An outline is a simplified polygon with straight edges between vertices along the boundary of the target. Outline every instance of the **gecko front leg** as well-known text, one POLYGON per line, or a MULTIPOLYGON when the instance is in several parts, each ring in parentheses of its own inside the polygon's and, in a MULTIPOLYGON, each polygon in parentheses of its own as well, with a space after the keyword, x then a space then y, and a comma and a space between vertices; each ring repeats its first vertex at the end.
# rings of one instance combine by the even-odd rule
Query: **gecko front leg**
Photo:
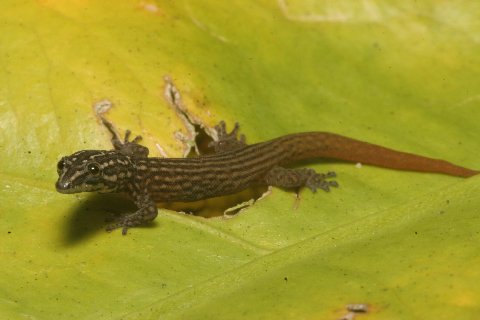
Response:
MULTIPOLYGON (((156 205, 148 193, 146 188, 140 189, 138 181, 133 180, 127 184, 126 190, 133 199, 138 208, 137 212, 123 216, 115 223, 107 227, 106 230, 110 232, 111 231, 118 228, 122 228, 122 234, 126 236, 128 228, 144 224, 153 221, 158 213, 156 205)), ((124 139, 122 141, 112 123, 107 120, 103 117, 101 117, 102 122, 112 135, 111 141, 115 150, 126 156, 131 162, 130 174, 135 178, 132 179, 138 179, 138 168, 135 167, 135 161, 138 159, 143 159, 148 157, 149 149, 137 143, 143 138, 141 136, 137 136, 132 140, 130 141, 131 130, 126 130, 124 139)))
POLYGON ((155 203, 148 194, 143 194, 136 197, 135 203, 139 209, 135 212, 131 214, 126 215, 120 218, 117 222, 110 225, 105 229, 110 232, 118 228, 122 228, 122 235, 126 235, 129 228, 141 225, 148 223, 152 221, 157 217, 158 213, 157 207, 155 203))

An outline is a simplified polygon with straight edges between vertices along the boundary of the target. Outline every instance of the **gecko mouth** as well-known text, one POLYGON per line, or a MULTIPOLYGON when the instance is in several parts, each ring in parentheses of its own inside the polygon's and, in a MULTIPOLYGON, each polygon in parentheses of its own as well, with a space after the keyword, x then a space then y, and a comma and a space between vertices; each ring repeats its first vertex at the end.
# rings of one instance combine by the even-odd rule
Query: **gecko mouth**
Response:
POLYGON ((69 194, 78 193, 84 192, 97 191, 102 188, 90 186, 84 184, 76 186, 73 186, 71 182, 69 181, 62 181, 58 180, 55 185, 57 192, 65 194, 69 194))
POLYGON ((58 192, 68 194, 72 193, 91 192, 97 191, 100 192, 111 192, 115 189, 110 189, 106 187, 104 183, 100 183, 92 184, 86 183, 78 184, 74 185, 71 181, 62 181, 62 179, 58 179, 58 180, 55 184, 55 188, 58 192))

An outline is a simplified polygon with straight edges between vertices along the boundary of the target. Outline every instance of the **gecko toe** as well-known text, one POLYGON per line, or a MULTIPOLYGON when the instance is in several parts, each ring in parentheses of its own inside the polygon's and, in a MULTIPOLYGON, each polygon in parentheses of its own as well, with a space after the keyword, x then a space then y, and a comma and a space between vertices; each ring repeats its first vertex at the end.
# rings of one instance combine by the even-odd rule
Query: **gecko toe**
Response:
POLYGON ((330 192, 330 187, 338 187, 338 183, 335 180, 329 181, 325 179, 331 178, 336 176, 335 172, 328 172, 324 174, 322 173, 317 173, 310 169, 306 172, 310 175, 308 178, 305 184, 305 186, 309 188, 311 191, 315 193, 317 189, 321 189, 325 191, 326 192, 330 192))
POLYGON ((112 232, 112 231, 121 227, 121 224, 117 223, 113 224, 111 224, 106 227, 105 230, 108 232, 112 232))
POLYGON ((125 221, 122 221, 108 225, 105 229, 109 233, 117 229, 122 228, 122 235, 126 235, 129 227, 128 223, 125 222, 125 221))
POLYGON ((140 135, 136 136, 131 142, 131 143, 136 144, 142 140, 142 136, 140 135))
POLYGON ((337 176, 335 172, 333 171, 329 171, 331 172, 327 172, 325 175, 326 178, 332 178, 337 176))
POLYGON ((328 182, 329 186, 338 188, 339 186, 338 182, 334 180, 328 182))
POLYGON ((324 181, 320 186, 319 184, 319 188, 325 191, 326 192, 330 192, 330 187, 329 183, 324 181))
POLYGON ((127 129, 125 132, 124 141, 124 143, 128 143, 130 135, 131 135, 131 131, 127 129))

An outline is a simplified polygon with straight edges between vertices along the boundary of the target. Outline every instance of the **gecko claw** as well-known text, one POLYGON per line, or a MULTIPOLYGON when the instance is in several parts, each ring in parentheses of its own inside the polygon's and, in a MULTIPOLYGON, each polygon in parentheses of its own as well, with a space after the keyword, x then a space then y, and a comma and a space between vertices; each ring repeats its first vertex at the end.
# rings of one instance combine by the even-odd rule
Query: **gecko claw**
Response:
POLYGON ((124 144, 128 143, 129 142, 129 138, 131 134, 131 131, 127 129, 125 132, 124 140, 124 144))

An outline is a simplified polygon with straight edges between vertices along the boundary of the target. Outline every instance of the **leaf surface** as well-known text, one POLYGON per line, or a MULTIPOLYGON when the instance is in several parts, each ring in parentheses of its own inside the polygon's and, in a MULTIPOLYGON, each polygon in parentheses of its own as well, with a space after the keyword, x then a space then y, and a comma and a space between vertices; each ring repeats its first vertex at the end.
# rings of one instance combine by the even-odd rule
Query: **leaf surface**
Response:
POLYGON ((136 210, 127 199, 113 195, 64 195, 55 193, 56 163, 61 156, 83 149, 110 149, 109 135, 97 120, 93 106, 103 100, 114 104, 106 116, 123 132, 127 129, 142 135, 153 156, 183 156, 186 144, 178 139, 178 131, 189 141, 193 138, 181 115, 165 98, 166 75, 179 91, 190 120, 208 129, 224 118, 230 127, 237 120, 251 143, 298 131, 330 131, 398 149, 442 159, 479 169, 480 69, 480 5, 474 2, 400 1, 385 3, 374 1, 263 1, 200 2, 186 1, 124 1, 113 4, 100 1, 3 1, 0 7, 0 238, 0 319, 75 319, 262 318, 338 319, 347 313, 344 305, 364 302, 370 307, 365 319, 473 319, 480 311, 479 196, 480 178, 463 179, 433 174, 403 172, 331 161, 307 164, 321 172, 336 170, 341 188, 330 193, 302 191, 297 201, 294 194, 276 189, 234 217, 203 218, 161 209, 154 224, 131 230, 125 238, 118 232, 104 233, 105 219, 109 214, 136 210))

